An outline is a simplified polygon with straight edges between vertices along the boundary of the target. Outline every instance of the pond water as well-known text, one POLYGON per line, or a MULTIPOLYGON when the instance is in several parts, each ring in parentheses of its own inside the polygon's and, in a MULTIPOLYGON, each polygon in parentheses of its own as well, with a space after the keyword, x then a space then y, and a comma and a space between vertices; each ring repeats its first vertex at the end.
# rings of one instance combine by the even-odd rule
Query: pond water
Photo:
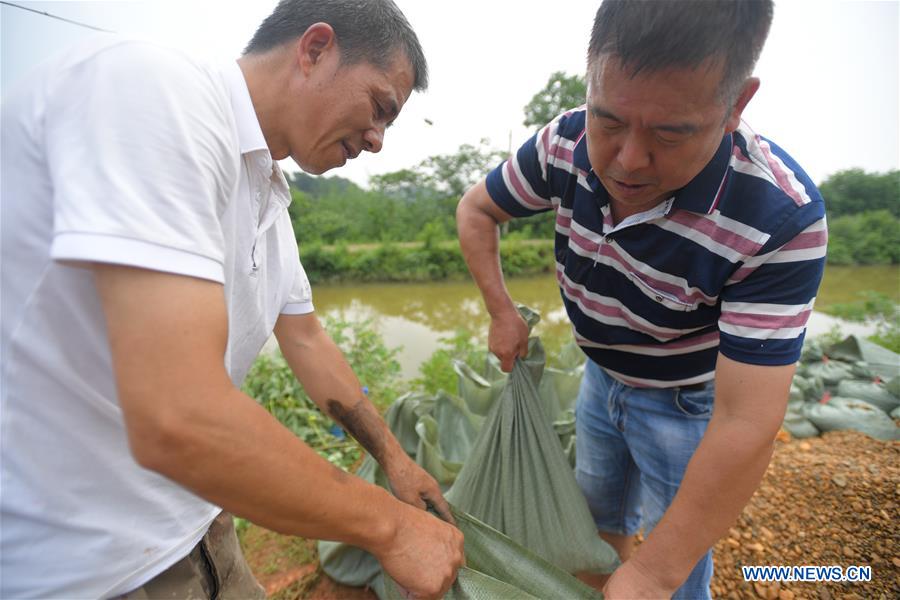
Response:
MULTIPOLYGON (((488 321, 478 289, 471 281, 446 283, 318 285, 313 288, 314 304, 320 317, 330 315, 352 320, 371 319, 382 334, 388 347, 401 347, 398 357, 404 378, 417 377, 419 365, 441 346, 440 339, 450 335, 459 328, 464 328, 485 340, 488 321)), ((844 267, 828 266, 816 304, 817 308, 857 300, 859 291, 875 290, 900 302, 900 267, 844 267)), ((506 282, 513 299, 538 310, 543 318, 535 332, 545 338, 565 339, 570 330, 554 275, 549 274, 542 277, 511 279, 506 282)), ((843 323, 820 312, 815 312, 809 323, 810 336, 825 333, 837 322, 845 333, 864 333, 866 328, 857 324, 843 323)))

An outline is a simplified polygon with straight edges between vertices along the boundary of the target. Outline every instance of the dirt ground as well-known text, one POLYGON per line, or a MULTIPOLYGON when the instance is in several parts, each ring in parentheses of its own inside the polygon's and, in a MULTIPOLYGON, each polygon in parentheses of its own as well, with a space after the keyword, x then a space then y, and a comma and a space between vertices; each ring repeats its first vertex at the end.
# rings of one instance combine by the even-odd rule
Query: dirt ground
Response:
MULTIPOLYGON (((714 548, 715 572, 711 587, 713 598, 787 600, 851 600, 900 598, 900 442, 882 442, 855 432, 836 432, 805 440, 792 440, 783 431, 762 484, 735 525, 714 548), (872 581, 857 583, 744 583, 740 566, 773 565, 872 566, 872 581)), ((375 600, 375 595, 369 590, 340 586, 329 579, 317 565, 315 542, 278 535, 252 525, 242 536, 242 543, 255 574, 266 589, 269 597, 278 600, 314 599, 375 600)))

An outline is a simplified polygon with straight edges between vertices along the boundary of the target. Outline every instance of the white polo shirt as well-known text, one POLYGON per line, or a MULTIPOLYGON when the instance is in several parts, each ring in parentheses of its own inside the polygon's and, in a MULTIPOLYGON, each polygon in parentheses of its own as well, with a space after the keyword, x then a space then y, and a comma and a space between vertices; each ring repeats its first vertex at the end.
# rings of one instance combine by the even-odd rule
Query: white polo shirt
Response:
POLYGON ((113 377, 104 319, 91 271, 61 261, 85 261, 124 264, 223 283, 230 325, 225 367, 238 386, 281 315, 312 312, 310 287, 302 267, 287 208, 291 200, 286 180, 268 151, 242 73, 235 62, 218 69, 152 44, 104 37, 48 62, 3 100, 2 112, 2 232, 0 348, 0 445, 2 476, 0 495, 0 597, 106 597, 125 593, 143 584, 188 553, 220 509, 159 474, 140 467, 131 456, 113 377))

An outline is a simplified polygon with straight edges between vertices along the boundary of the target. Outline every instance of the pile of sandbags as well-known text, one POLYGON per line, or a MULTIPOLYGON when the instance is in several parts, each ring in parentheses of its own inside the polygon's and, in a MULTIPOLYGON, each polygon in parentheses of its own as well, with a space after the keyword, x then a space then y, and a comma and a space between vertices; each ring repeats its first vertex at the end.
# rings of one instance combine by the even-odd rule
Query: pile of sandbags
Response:
POLYGON ((818 340, 812 339, 805 345, 797 371, 792 383, 788 407, 783 427, 796 438, 816 436, 825 431, 844 430, 856 430, 881 440, 900 440, 900 429, 893 420, 900 419, 900 355, 864 339, 851 336, 841 342, 824 348, 818 340))

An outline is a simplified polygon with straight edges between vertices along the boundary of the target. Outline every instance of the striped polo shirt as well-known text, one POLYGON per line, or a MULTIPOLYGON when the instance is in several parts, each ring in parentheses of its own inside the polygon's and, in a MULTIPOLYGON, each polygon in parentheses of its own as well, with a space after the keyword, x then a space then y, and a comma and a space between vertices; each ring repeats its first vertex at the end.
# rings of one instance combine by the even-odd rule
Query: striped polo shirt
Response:
POLYGON ((582 107, 560 115, 487 176, 487 189, 495 204, 516 218, 554 209, 556 276, 575 337, 584 352, 616 379, 637 387, 674 387, 712 380, 718 351, 735 361, 758 365, 785 365, 798 361, 807 323, 824 270, 827 235, 823 202, 814 184, 786 152, 744 125, 724 137, 712 160, 689 184, 652 209, 613 224, 608 194, 590 167, 585 130, 586 110, 582 107))

